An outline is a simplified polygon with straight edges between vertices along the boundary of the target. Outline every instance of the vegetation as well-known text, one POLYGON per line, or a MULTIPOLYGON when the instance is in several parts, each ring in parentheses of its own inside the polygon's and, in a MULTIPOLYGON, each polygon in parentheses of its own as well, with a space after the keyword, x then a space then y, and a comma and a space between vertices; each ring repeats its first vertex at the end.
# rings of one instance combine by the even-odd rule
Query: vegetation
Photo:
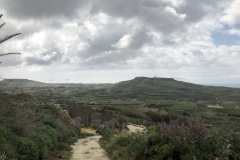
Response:
MULTIPOLYGON (((91 118, 91 113, 101 112, 100 116, 108 118, 101 118, 101 125, 94 125, 98 133, 102 134, 101 144, 106 150, 111 158, 115 160, 123 160, 127 159, 132 160, 138 159, 145 160, 190 160, 194 159, 211 160, 219 159, 234 160, 240 160, 240 111, 239 107, 240 99, 240 89, 223 87, 215 87, 199 85, 179 81, 169 78, 156 78, 136 77, 135 79, 115 84, 92 84, 88 85, 80 84, 50 84, 22 79, 0 81, 0 160, 16 160, 69 159, 71 150, 70 145, 78 138, 84 138, 92 134, 78 134, 79 131, 72 124, 73 118, 79 118, 81 116, 87 116, 86 120, 87 124, 91 118), (147 126, 147 132, 128 133, 124 127, 128 122, 147 126), (118 124, 112 120, 118 118, 118 124), (110 128, 109 122, 113 123, 110 128), (61 113, 65 113, 64 117, 61 113)), ((1 44, 14 37, 20 35, 20 33, 7 35, 0 39, 1 44)), ((0 53, 0 57, 15 54, 21 54, 16 52, 10 52, 6 53, 0 53)), ((0 29, 6 24, 0 24, 0 29)))
POLYGON ((73 143, 77 138, 77 132, 74 127, 70 125, 66 120, 60 118, 58 114, 57 109, 49 104, 42 102, 36 100, 29 95, 25 94, 19 94, 15 95, 3 93, 1 93, 0 100, 0 152, 3 160, 4 159, 33 160, 38 159, 51 159, 66 158, 65 151, 71 151, 69 144, 73 143))
POLYGON ((156 126, 152 126, 148 128, 149 132, 147 134, 139 133, 122 133, 114 135, 109 131, 102 132, 103 138, 102 145, 110 155, 112 159, 120 160, 125 159, 133 160, 138 159, 146 160, 171 159, 187 160, 198 159, 206 160, 217 159, 240 159, 240 152, 239 147, 240 145, 239 132, 226 132, 226 130, 223 132, 219 130, 210 136, 207 132, 205 125, 201 120, 194 119, 181 121, 183 120, 175 119, 177 120, 172 120, 169 124, 165 123, 161 123, 156 126))
MULTIPOLYGON (((1 130, 6 130, 0 134, 15 135, 9 140, 6 136, 1 144, 6 144, 5 148, 12 144, 26 144, 32 152, 24 153, 24 155, 33 156, 40 155, 48 157, 60 157, 52 150, 62 148, 64 151, 69 149, 69 142, 72 142, 76 136, 75 130, 65 120, 58 116, 57 112, 61 109, 68 110, 72 117, 97 112, 108 114, 112 117, 118 118, 121 123, 127 122, 147 126, 148 133, 129 133, 116 127, 111 129, 107 127, 95 126, 98 132, 102 135, 101 144, 106 150, 112 159, 203 159, 209 160, 214 159, 240 159, 240 138, 239 140, 240 128, 238 127, 240 120, 240 114, 239 101, 240 89, 221 87, 212 87, 192 84, 164 78, 150 78, 140 77, 129 81, 121 82, 117 84, 106 84, 92 85, 76 84, 72 85, 62 84, 48 84, 35 82, 27 80, 5 80, 0 82, 5 86, 2 98, 9 99, 8 101, 2 100, 1 105, 1 117, 6 117, 0 119, 1 130), (13 117, 27 117, 15 122, 13 117), (39 137, 45 137, 44 144, 39 137), (73 137, 69 139, 65 135, 73 135, 68 137, 73 137), (22 122, 27 125, 21 126, 22 122), (6 118, 7 114, 11 118, 6 118)), ((12 146, 12 149, 0 149, 0 156, 4 157, 9 156, 9 152, 14 153, 15 157, 20 156, 18 150, 12 146)), ((90 135, 81 135, 84 137, 90 135)))
MULTIPOLYGON (((58 114, 59 108, 57 108, 53 105, 44 101, 40 101, 37 97, 32 97, 32 95, 26 93, 14 94, 9 94, 2 90, 6 87, 7 89, 7 83, 5 83, 6 79, 5 81, 1 81, 0 90, 0 156, 0 160, 5 160, 9 159, 14 160, 30 160, 53 159, 67 159, 70 157, 70 153, 71 149, 70 146, 78 137, 78 133, 76 129, 65 119, 58 114)), ((19 32, 15 34, 7 35, 0 39, 0 44, 20 34, 19 32)), ((16 52, 10 52, 6 53, 0 53, 0 57, 15 54, 21 54, 16 52)), ((16 87, 23 86, 21 85, 25 83, 23 79, 21 82, 15 85, 13 91, 18 89, 16 87)), ((37 82, 32 82, 31 87, 36 87, 37 82)), ((4 23, 0 25, 0 29, 6 24, 4 23)), ((43 82, 40 86, 44 86, 43 82)), ((3 16, 1 13, 0 18, 3 16)))

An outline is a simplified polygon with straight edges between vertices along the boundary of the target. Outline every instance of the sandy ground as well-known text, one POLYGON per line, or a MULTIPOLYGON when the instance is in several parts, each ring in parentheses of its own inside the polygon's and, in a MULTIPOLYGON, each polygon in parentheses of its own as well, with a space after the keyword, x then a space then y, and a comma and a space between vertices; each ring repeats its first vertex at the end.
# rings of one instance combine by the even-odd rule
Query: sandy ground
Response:
MULTIPOLYGON (((101 137, 100 135, 96 135, 94 136, 88 137, 83 139, 79 139, 78 142, 77 142, 72 146, 73 150, 73 154, 71 160, 109 160, 108 156, 107 158, 107 153, 101 147, 99 143, 99 141, 101 137)), ((95 131, 91 129, 84 129, 84 132, 91 133, 95 133, 95 131)))
POLYGON ((96 134, 96 130, 89 128, 81 128, 81 133, 87 133, 96 134))
POLYGON ((131 132, 146 132, 146 127, 142 126, 132 125, 134 124, 131 124, 127 125, 127 127, 130 133, 131 132))

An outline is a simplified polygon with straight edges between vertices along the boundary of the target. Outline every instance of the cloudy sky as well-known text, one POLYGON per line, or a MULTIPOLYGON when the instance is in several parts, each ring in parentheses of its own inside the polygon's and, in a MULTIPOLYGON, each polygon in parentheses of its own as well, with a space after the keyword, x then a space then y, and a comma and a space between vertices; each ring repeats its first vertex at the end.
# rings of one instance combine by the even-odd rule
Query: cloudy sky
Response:
POLYGON ((12 56, 0 57, 0 77, 9 78, 24 78, 46 82, 72 82, 91 83, 116 82, 131 79, 137 76, 162 77, 172 77, 179 80, 202 84, 236 84, 240 82, 240 0, 124 0, 11 0, 0 0, 0 13, 4 14, 0 21, 7 24, 0 31, 1 36, 20 32, 22 34, 0 45, 0 52, 10 52, 14 51, 21 52, 22 56, 12 56))

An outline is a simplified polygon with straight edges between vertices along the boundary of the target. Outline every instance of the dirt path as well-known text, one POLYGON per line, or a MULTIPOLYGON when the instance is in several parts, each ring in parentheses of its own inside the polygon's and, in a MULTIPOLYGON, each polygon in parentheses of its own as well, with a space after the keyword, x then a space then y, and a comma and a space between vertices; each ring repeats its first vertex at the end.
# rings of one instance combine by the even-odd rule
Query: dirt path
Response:
MULTIPOLYGON (((71 160, 109 160, 105 151, 105 150, 102 149, 99 143, 99 141, 101 137, 100 135, 97 135, 89 137, 83 139, 79 139, 78 142, 77 142, 72 146, 73 150, 73 154, 71 160)), ((85 132, 95 133, 95 131, 91 129, 86 129, 85 132)))
POLYGON ((128 124, 127 127, 129 131, 127 132, 146 132, 147 131, 145 126, 140 125, 128 124))

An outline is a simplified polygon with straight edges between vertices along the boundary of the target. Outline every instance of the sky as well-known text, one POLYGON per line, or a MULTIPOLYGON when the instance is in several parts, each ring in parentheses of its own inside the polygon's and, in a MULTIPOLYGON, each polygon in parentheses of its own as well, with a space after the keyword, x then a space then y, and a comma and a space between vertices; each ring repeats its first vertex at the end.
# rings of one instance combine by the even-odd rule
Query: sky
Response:
POLYGON ((15 52, 21 52, 21 56, 15 55, 0 57, 0 77, 7 78, 21 78, 53 83, 63 82, 76 83, 114 83, 140 76, 155 77, 170 77, 178 80, 200 84, 240 84, 240 0, 125 0, 19 0, 0 0, 0 11, 4 16, 0 19, 0 23, 7 23, 0 30, 0 36, 18 33, 22 34, 0 44, 0 53, 15 52))

